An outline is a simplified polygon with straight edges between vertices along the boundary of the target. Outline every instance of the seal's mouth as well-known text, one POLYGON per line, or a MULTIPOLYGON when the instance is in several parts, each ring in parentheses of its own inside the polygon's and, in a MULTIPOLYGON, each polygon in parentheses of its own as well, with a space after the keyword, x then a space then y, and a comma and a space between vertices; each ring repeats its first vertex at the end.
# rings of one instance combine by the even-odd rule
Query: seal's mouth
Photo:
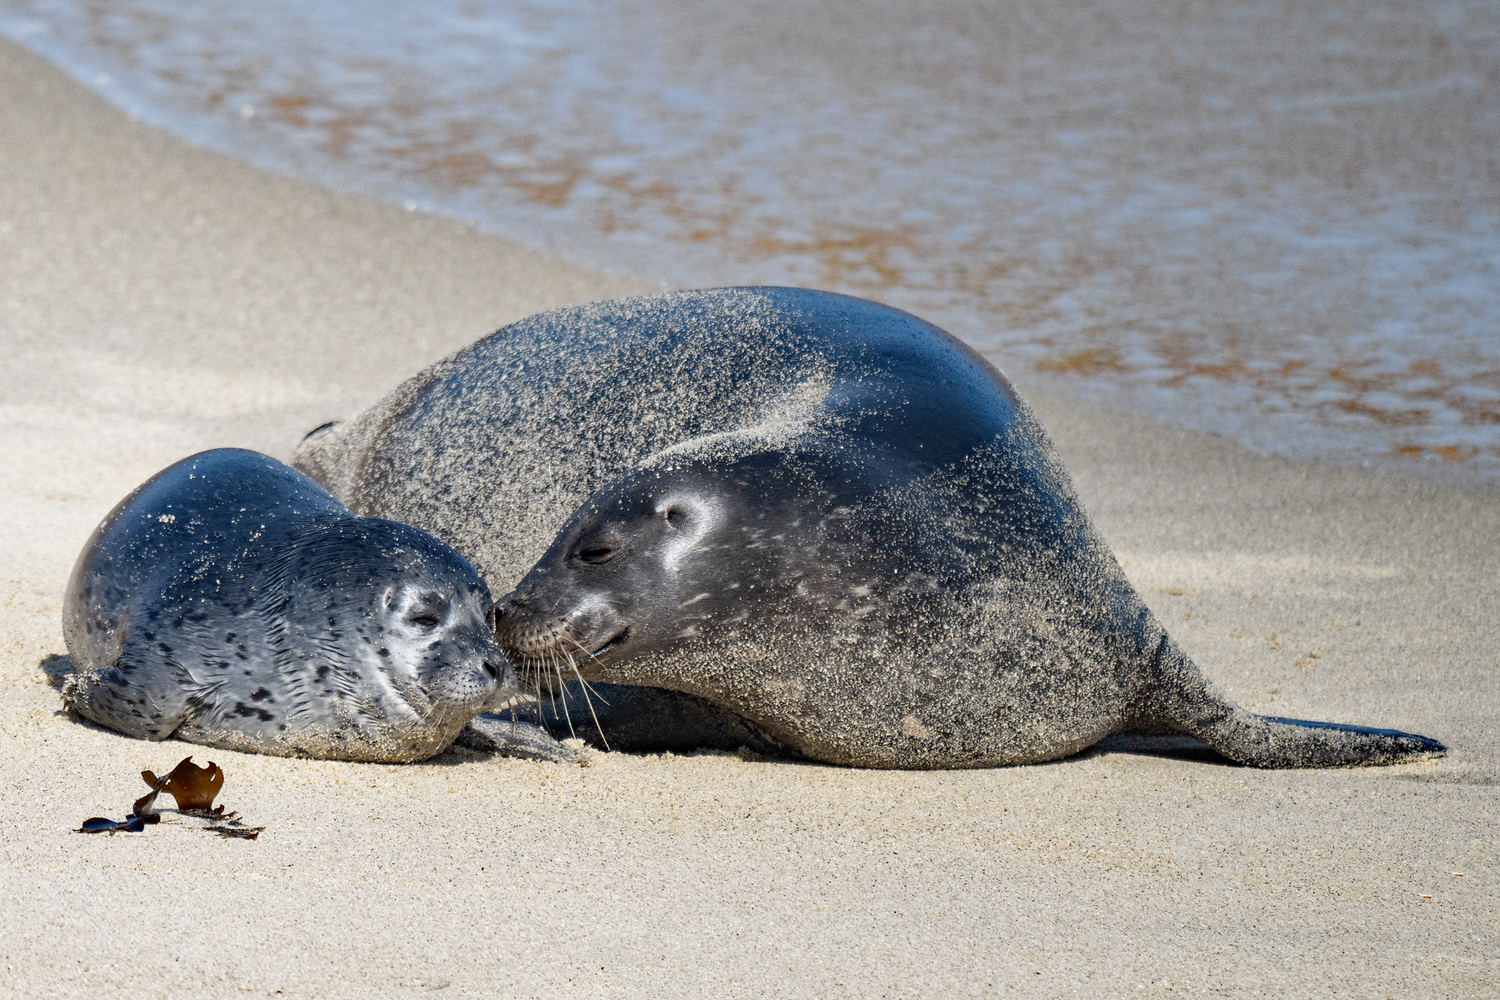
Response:
POLYGON ((602 656, 606 653, 623 645, 629 638, 630 630, 627 625, 609 639, 601 646, 591 651, 590 656, 596 658, 602 656))

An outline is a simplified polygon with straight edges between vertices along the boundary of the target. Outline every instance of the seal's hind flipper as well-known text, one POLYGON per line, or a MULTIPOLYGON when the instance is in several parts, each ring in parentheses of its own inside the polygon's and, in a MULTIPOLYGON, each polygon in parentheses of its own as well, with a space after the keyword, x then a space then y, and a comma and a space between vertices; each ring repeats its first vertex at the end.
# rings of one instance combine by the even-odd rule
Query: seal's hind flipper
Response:
POLYGON ((1158 678, 1150 700, 1154 718, 1202 741, 1219 753, 1239 763, 1266 768, 1337 767, 1396 764, 1445 754, 1445 745, 1427 737, 1395 730, 1256 715, 1231 702, 1209 683, 1169 637, 1164 635, 1157 656, 1158 678))
POLYGON ((1295 743, 1295 752, 1305 761, 1297 766, 1386 765, 1446 754, 1446 746, 1434 739, 1401 731, 1343 724, 1250 715, 1256 729, 1265 728, 1268 739, 1274 759, 1278 742, 1284 745, 1289 740, 1295 743))
POLYGON ((1233 705, 1231 712, 1208 727, 1191 732, 1225 756, 1240 763, 1267 768, 1328 767, 1395 764, 1440 755, 1446 752, 1446 747, 1435 739, 1393 730, 1342 724, 1260 716, 1233 705))

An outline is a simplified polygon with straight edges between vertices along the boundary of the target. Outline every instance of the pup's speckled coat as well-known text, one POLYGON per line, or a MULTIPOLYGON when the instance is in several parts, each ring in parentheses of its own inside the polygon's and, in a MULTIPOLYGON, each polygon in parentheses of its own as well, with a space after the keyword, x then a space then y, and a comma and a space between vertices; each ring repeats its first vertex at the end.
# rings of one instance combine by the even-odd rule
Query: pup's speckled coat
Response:
POLYGON ((187 458, 160 472, 124 499, 96 529, 75 565, 64 602, 64 636, 76 670, 64 686, 64 701, 81 715, 131 736, 156 740, 171 736, 216 747, 279 755, 378 761, 416 761, 443 750, 474 715, 515 696, 515 672, 494 642, 489 590, 470 564, 439 540, 404 524, 356 517, 313 481, 265 455, 237 449, 217 449, 187 458))

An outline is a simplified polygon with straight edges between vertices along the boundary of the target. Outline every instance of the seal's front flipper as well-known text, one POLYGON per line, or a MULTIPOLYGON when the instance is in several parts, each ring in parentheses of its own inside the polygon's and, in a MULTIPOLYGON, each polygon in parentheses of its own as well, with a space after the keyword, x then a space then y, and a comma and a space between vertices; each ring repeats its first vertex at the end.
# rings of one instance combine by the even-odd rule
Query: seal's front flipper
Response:
POLYGON ((1442 755, 1447 747, 1434 739, 1395 730, 1263 716, 1250 712, 1229 701, 1207 681, 1170 638, 1164 635, 1157 656, 1158 677, 1151 699, 1152 713, 1156 719, 1202 741, 1235 762, 1264 768, 1339 767, 1394 764, 1442 755))
POLYGON ((455 744, 473 750, 503 756, 560 763, 581 764, 587 751, 557 741, 543 727, 524 720, 514 720, 492 713, 484 713, 472 719, 455 740, 455 744))

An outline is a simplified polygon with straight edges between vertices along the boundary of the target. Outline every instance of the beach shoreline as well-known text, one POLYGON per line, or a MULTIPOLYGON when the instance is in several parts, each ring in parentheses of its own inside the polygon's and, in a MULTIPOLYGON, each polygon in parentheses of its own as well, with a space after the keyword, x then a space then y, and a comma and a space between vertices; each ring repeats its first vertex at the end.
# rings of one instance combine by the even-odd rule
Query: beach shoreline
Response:
POLYGON ((1047 765, 977 771, 883 772, 712 756, 594 754, 586 769, 493 758, 461 750, 409 767, 292 760, 130 740, 69 718, 40 664, 59 653, 62 585, 87 534, 120 497, 158 469, 196 450, 233 444, 286 459, 307 429, 359 410, 421 367, 510 321, 547 307, 649 290, 480 234, 467 225, 266 174, 135 122, 25 49, 0 41, 0 413, 6 442, 0 478, 0 782, 7 807, 0 819, 0 996, 197 995, 814 996, 1305 995, 1486 997, 1499 988, 1500 680, 1496 672, 1500 495, 1485 487, 1268 458, 1213 437, 1048 396, 1031 397, 1095 520, 1147 602, 1206 673, 1248 708, 1263 713, 1406 729, 1444 740, 1446 758, 1386 768, 1267 773, 1199 759, 1094 751, 1047 765), (121 815, 144 790, 140 770, 164 771, 187 755, 225 768, 222 803, 265 831, 256 842, 213 838, 176 815, 139 835, 85 836, 72 832, 89 815, 121 815))
POLYGON ((376 17, 343 0, 311 6, 276 0, 231 13, 210 2, 0 0, 0 32, 52 60, 98 94, 187 140, 291 177, 444 212, 575 263, 681 287, 787 283, 882 299, 1003 357, 1013 379, 1032 387, 1218 434, 1257 450, 1305 460, 1459 468, 1500 484, 1500 213, 1494 137, 1500 89, 1484 82, 1500 58, 1500 8, 1480 2, 1364 4, 1348 0, 1289 10, 1270 3, 1178 9, 1145 0, 1067 11, 909 0, 822 0, 813 11, 786 0, 753 0, 722 12, 685 0, 507 4, 479 9, 461 0, 390 0, 376 17))

